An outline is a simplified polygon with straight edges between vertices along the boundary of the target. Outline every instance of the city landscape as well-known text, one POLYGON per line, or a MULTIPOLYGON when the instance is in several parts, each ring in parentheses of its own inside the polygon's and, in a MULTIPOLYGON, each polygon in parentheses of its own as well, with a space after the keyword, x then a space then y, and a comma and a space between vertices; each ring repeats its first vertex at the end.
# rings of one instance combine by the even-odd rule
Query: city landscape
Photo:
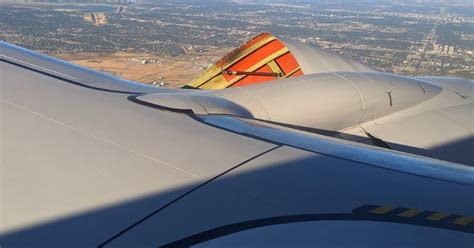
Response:
POLYGON ((211 64, 231 50, 261 32, 269 32, 277 36, 299 40, 308 44, 315 45, 361 62, 381 71, 410 75, 440 75, 474 79, 474 18, 472 14, 472 3, 464 1, 295 1, 289 4, 284 1, 189 1, 117 2, 112 1, 88 3, 0 1, 0 40, 31 49, 135 81, 163 86, 176 87, 182 86, 197 76, 211 64))

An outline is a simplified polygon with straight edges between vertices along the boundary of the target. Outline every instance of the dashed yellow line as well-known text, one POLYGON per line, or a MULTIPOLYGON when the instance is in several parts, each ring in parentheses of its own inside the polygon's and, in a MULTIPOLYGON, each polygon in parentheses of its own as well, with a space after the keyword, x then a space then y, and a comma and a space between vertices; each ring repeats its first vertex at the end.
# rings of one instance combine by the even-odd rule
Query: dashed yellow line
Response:
POLYGON ((427 217, 426 218, 427 220, 434 221, 439 221, 444 219, 449 216, 449 214, 438 212, 434 214, 427 217))
POLYGON ((364 205, 353 210, 353 214, 359 214, 365 217, 369 216, 377 220, 383 221, 384 220, 418 225, 431 226, 465 232, 474 233, 474 216, 465 216, 441 212, 437 212, 429 210, 423 210, 412 208, 407 208, 387 206, 377 205, 364 205))
POLYGON ((383 206, 376 208, 370 211, 370 213, 379 214, 384 214, 389 212, 395 209, 395 207, 386 206, 383 206))
POLYGON ((452 222, 454 223, 454 224, 466 226, 473 222, 474 222, 474 217, 468 216, 463 216, 459 218, 452 222))
POLYGON ((397 215, 401 217, 406 217, 408 218, 413 217, 417 215, 422 212, 423 212, 422 210, 414 209, 411 209, 407 210, 397 215))

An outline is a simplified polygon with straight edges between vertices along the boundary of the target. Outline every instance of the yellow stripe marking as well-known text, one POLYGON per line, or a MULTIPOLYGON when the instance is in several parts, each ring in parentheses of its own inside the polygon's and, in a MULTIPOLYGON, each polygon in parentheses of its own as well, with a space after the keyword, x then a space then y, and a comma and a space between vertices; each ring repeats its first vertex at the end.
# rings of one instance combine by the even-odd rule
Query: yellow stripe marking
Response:
POLYGON ((459 218, 452 222, 455 224, 462 225, 466 226, 472 222, 474 222, 474 217, 468 216, 464 216, 459 218))
POLYGON ((191 82, 186 85, 194 87, 198 87, 201 85, 206 83, 211 80, 217 76, 221 75, 222 69, 217 67, 214 65, 213 65, 203 73, 197 78, 195 79, 191 82))
MULTIPOLYGON (((220 83, 209 82, 204 84, 199 88, 204 89, 219 89, 226 88, 230 86, 239 81, 247 75, 242 75, 236 77, 228 82, 218 82, 220 83)), ((285 47, 274 53, 258 63, 249 68, 247 71, 252 72, 263 66, 273 60, 279 57, 285 53, 289 51, 287 47, 285 47)))
POLYGON ((389 212, 395 209, 395 207, 386 206, 383 206, 379 207, 370 211, 370 213, 379 214, 384 214, 389 212))
MULTIPOLYGON (((248 71, 252 71, 251 72, 255 71, 259 68, 281 56, 289 51, 287 47, 285 47, 270 55, 266 58, 258 63, 249 68, 248 71)), ((244 75, 237 77, 230 81, 228 85, 225 87, 228 87, 241 80, 241 79, 246 76, 244 75)))
POLYGON ((432 215, 427 217, 426 219, 428 220, 435 221, 439 221, 449 216, 449 214, 439 212, 437 213, 436 213, 432 215))
POLYGON ((289 73, 284 76, 284 78, 286 78, 290 77, 298 71, 300 70, 300 67, 299 67, 295 69, 289 73))
POLYGON ((398 216, 403 217, 409 217, 407 218, 413 217, 422 212, 424 211, 415 209, 410 209, 408 210, 407 210, 399 214, 398 215, 398 216))
POLYGON ((273 60, 269 62, 268 65, 273 72, 278 74, 279 76, 276 77, 280 77, 280 75, 283 75, 283 72, 279 66, 275 61, 276 60, 273 60))
MULTIPOLYGON (((235 56, 231 58, 227 58, 228 62, 221 67, 218 67, 214 64, 197 78, 191 82, 187 84, 189 86, 201 88, 206 84, 215 77, 221 75, 222 71, 228 68, 241 60, 248 55, 254 52, 265 45, 276 39, 274 36, 270 36, 256 43, 252 46, 242 51, 235 56)), ((225 88, 224 86, 220 88, 225 88)), ((225 80, 222 82, 225 83, 225 80)))
POLYGON ((256 43, 252 46, 248 48, 240 53, 236 54, 237 56, 232 57, 227 59, 228 63, 222 66, 222 70, 223 70, 227 69, 241 60, 245 57, 254 52, 260 48, 277 39, 277 38, 273 36, 270 36, 256 43))

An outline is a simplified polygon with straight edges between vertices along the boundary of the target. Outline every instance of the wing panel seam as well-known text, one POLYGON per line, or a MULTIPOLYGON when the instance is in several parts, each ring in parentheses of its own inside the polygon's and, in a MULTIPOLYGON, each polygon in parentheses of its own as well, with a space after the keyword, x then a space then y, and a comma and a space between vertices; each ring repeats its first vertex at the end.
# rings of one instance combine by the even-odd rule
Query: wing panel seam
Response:
POLYGON ((200 184, 188 191, 179 196, 167 204, 157 209, 129 226, 108 239, 97 246, 99 248, 103 248, 103 247, 124 234, 134 228, 141 224, 155 215, 164 209, 170 206, 188 195, 210 183, 214 181, 220 177, 244 165, 253 160, 280 148, 284 145, 277 145, 246 160, 236 165, 217 175, 201 184, 200 184))
POLYGON ((44 115, 40 113, 34 111, 27 108, 4 99, 0 99, 1 101, 16 107, 30 113, 60 125, 67 128, 71 129, 79 133, 83 134, 92 138, 114 146, 144 158, 160 164, 165 166, 176 170, 189 175, 196 178, 203 179, 201 176, 174 166, 146 155, 138 152, 126 147, 116 143, 100 137, 82 130, 72 126, 60 121, 44 115))

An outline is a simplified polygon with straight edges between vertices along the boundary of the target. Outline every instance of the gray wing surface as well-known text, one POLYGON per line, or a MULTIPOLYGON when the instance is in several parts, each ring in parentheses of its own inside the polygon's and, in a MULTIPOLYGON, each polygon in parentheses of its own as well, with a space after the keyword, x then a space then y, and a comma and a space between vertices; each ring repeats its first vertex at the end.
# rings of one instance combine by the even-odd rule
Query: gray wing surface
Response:
POLYGON ((472 167, 401 153, 318 135, 308 135, 225 115, 196 115, 170 111, 134 101, 134 95, 146 93, 172 93, 172 90, 143 86, 57 60, 0 42, 1 185, 0 198, 0 246, 5 247, 201 247, 260 247, 266 245, 309 246, 320 245, 391 246, 471 247, 474 242, 473 228, 474 204, 474 171, 472 167))

